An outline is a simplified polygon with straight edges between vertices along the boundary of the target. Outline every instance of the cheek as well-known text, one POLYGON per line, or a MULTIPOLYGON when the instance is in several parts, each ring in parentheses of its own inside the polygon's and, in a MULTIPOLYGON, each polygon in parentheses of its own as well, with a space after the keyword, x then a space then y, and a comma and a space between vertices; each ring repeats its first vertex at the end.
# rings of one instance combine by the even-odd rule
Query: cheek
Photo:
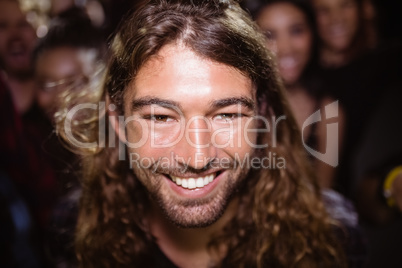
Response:
POLYGON ((25 43, 29 48, 33 50, 35 46, 37 38, 35 32, 30 30, 26 30, 22 33, 22 37, 25 43))
POLYGON ((242 124, 228 124, 227 126, 223 126, 217 125, 218 126, 213 126, 211 138, 211 145, 217 148, 237 148, 240 146, 242 138, 242 124))
POLYGON ((127 141, 134 144, 133 147, 148 145, 154 148, 158 148, 163 147, 168 149, 180 142, 180 141, 185 135, 184 128, 179 123, 173 124, 154 124, 141 119, 130 118, 126 119, 127 125, 126 124, 127 134, 127 141))
POLYGON ((135 151, 139 148, 141 148, 147 146, 150 141, 149 135, 149 131, 148 127, 143 121, 130 117, 125 117, 125 121, 123 123, 122 118, 119 118, 119 127, 121 132, 125 133, 125 138, 128 143, 129 144, 127 144, 130 149, 135 151))
MULTIPOLYGON (((184 133, 178 124, 164 125, 163 126, 156 124, 154 125, 151 123, 141 119, 127 118, 126 133, 126 138, 128 142, 127 146, 129 147, 130 152, 138 154, 142 158, 151 158, 156 160, 161 157, 168 157, 173 149, 184 137, 184 133)), ((123 123, 119 123, 120 126, 123 123)))
POLYGON ((317 19, 317 25, 319 30, 321 31, 325 31, 325 27, 327 27, 330 23, 331 20, 330 19, 329 15, 323 14, 318 14, 317 19))
POLYGON ((345 11, 345 17, 347 18, 349 25, 349 26, 351 30, 355 30, 358 28, 359 20, 358 10, 356 8, 352 8, 352 7, 345 11))
POLYGON ((182 139, 187 138, 187 134, 189 134, 185 132, 185 125, 175 122, 175 123, 163 125, 152 124, 148 124, 148 133, 149 133, 148 137, 150 144, 156 148, 162 147, 168 150, 180 142, 182 139))
POLYGON ((4 33, 0 33, 0 53, 2 49, 3 50, 5 45, 6 39, 6 35, 4 33))
POLYGON ((55 96, 56 94, 48 92, 39 92, 38 95, 38 102, 39 106, 44 110, 47 110, 52 107, 52 103, 54 102, 56 96, 55 96))
POLYGON ((272 40, 267 40, 266 43, 267 48, 273 53, 276 54, 278 53, 278 48, 276 42, 272 40))
POLYGON ((307 35, 302 35, 299 37, 295 39, 295 48, 297 48, 297 50, 300 56, 303 57, 306 62, 306 64, 311 55, 312 44, 310 35, 305 34, 307 35))
POLYGON ((37 38, 36 37, 34 30, 33 30, 28 29, 24 31, 23 34, 24 38, 29 41, 33 41, 37 38))
MULTIPOLYGON (((144 172, 144 169, 150 168, 154 162, 154 159, 157 159, 159 156, 148 141, 149 139, 144 138, 140 135, 132 131, 128 127, 126 135, 128 143, 126 143, 127 149, 129 154, 129 158, 130 166, 141 172, 144 172)), ((141 177, 143 176, 138 176, 141 177)))
POLYGON ((225 152, 233 157, 237 156, 242 158, 253 151, 256 145, 256 141, 257 133, 255 120, 247 119, 248 120, 243 120, 242 124, 235 126, 229 132, 229 130, 225 132, 221 131, 216 137, 217 144, 221 146, 225 152))

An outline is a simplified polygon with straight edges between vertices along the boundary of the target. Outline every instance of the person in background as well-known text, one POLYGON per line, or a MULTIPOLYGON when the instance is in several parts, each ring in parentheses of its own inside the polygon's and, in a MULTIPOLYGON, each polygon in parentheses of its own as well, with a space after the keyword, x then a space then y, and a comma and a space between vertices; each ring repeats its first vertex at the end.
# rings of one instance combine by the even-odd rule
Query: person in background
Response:
MULTIPOLYGON (((56 17, 68 10, 75 8, 83 9, 90 19, 93 25, 99 28, 104 27, 106 23, 108 23, 105 12, 105 6, 104 8, 105 1, 93 0, 78 1, 70 0, 50 0, 51 6, 50 4, 50 9, 49 14, 51 18, 56 17)), ((114 5, 118 5, 116 3, 112 2, 114 5)))
POLYGON ((340 159, 334 182, 334 188, 341 193, 352 200, 356 199, 355 186, 358 179, 354 175, 356 168, 354 162, 366 129, 382 98, 386 95, 388 91, 396 89, 401 79, 398 71, 401 67, 401 50, 398 46, 383 44, 378 38, 376 22, 380 20, 381 14, 374 8, 375 1, 361 0, 310 0, 316 15, 318 33, 320 42, 318 47, 319 67, 317 74, 319 80, 321 94, 330 95, 337 99, 344 112, 344 135, 340 155, 340 159))
MULTIPOLYGON (((401 259, 398 250, 402 236, 400 214, 395 206, 391 207, 386 202, 393 192, 389 178, 397 180, 395 176, 388 176, 394 168, 400 164, 401 141, 400 136, 401 128, 399 122, 402 115, 400 105, 402 81, 400 74, 402 59, 401 46, 384 40, 384 32, 377 32, 377 22, 381 22, 387 14, 382 13, 380 9, 373 9, 374 5, 380 7, 380 1, 343 1, 311 0, 316 12, 321 39, 320 58, 321 67, 320 76, 323 82, 323 89, 336 97, 344 108, 346 121, 345 127, 346 131, 343 151, 335 185, 336 189, 355 202, 361 225, 367 237, 369 254, 368 267, 400 267, 401 259)), ((381 1, 381 6, 385 7, 387 1, 381 1)))
POLYGON ((311 0, 312 5, 316 13, 318 34, 320 39, 319 51, 320 65, 327 68, 339 67, 347 64, 356 58, 362 55, 375 47, 376 41, 369 38, 367 30, 364 23, 366 14, 364 13, 362 0, 311 0))
MULTIPOLYGON (((305 146, 310 146, 323 153, 330 154, 329 159, 336 160, 341 146, 344 119, 342 108, 330 105, 336 101, 328 96, 319 96, 316 81, 317 56, 315 50, 317 42, 314 14, 309 4, 304 1, 292 0, 272 0, 270 1, 261 1, 261 5, 254 16, 256 21, 267 37, 267 46, 276 53, 278 68, 285 86, 288 100, 303 135, 305 146), (304 123, 317 111, 322 112, 322 119, 316 123, 305 127, 304 123), (335 131, 327 128, 327 124, 337 122, 339 127, 335 131), (326 118, 331 112, 337 116, 337 121, 326 118), (327 146, 332 143, 336 146, 327 146)), ((358 267, 365 263, 367 256, 364 238, 359 227, 357 214, 351 202, 338 193, 332 190, 335 168, 319 159, 311 157, 317 179, 322 188, 322 196, 328 212, 330 216, 339 221, 348 229, 348 233, 345 237, 345 246, 350 267, 358 267)))
POLYGON ((261 1, 261 6, 254 16, 257 23, 267 35, 267 45, 272 51, 276 51, 276 55, 279 72, 286 88, 287 97, 299 127, 302 133, 305 144, 328 156, 326 159, 313 159, 314 164, 319 184, 325 188, 331 188, 333 184, 336 162, 342 141, 344 120, 342 108, 334 104, 336 100, 328 96, 321 96, 317 94, 317 85, 314 71, 317 66, 317 54, 315 50, 317 46, 317 35, 315 29, 315 23, 313 11, 305 1, 287 0, 261 1), (304 125, 308 118, 313 115, 318 110, 322 115, 322 119, 314 124, 304 125), (338 129, 333 132, 326 128, 329 121, 338 123, 338 129), (327 117, 331 113, 337 116, 336 121, 327 117))
POLYGON ((399 250, 402 238, 402 141, 400 133, 402 132, 402 124, 399 123, 402 116, 402 112, 400 108, 402 97, 402 85, 384 95, 376 109, 361 140, 358 152, 354 162, 356 183, 356 206, 360 215, 361 223, 367 235, 370 255, 368 267, 399 267, 402 262, 402 257, 399 250))
POLYGON ((58 200, 53 209, 47 234, 47 250, 50 261, 55 267, 74 267, 76 263, 73 244, 75 227, 78 213, 78 201, 81 191, 78 181, 80 167, 76 156, 65 148, 57 136, 54 129, 55 121, 54 117, 60 108, 60 102, 64 102, 68 99, 74 97, 83 100, 96 93, 88 90, 95 80, 99 80, 101 76, 100 70, 103 68, 105 52, 105 43, 102 32, 94 26, 84 10, 74 7, 63 12, 51 20, 49 30, 46 36, 39 42, 34 53, 36 78, 39 86, 37 97, 38 104, 48 118, 48 136, 43 144, 43 148, 57 176, 57 180, 61 186, 61 190, 58 200))
MULTIPOLYGON (((35 98, 37 87, 34 75, 34 70, 32 58, 33 52, 37 39, 34 28, 29 24, 18 0, 0 0, 0 65, 2 78, 6 85, 7 90, 10 92, 16 112, 21 119, 20 125, 22 137, 22 142, 18 149, 21 155, 24 155, 26 162, 17 168, 13 168, 13 171, 7 173, 10 177, 29 208, 31 214, 33 219, 33 224, 37 227, 38 237, 42 237, 41 235, 45 228, 52 205, 56 197, 57 187, 53 170, 46 161, 42 151, 41 145, 45 135, 41 125, 44 117, 40 110, 36 105, 35 98), (29 173, 21 172, 24 168, 24 164, 28 164, 27 169, 29 173)), ((13 113, 10 109, 9 114, 13 113)))
POLYGON ((37 38, 34 28, 27 20, 25 14, 17 0, 0 0, 0 91, 1 111, 0 126, 1 130, 0 155, 1 165, 0 200, 2 208, 2 233, 1 250, 4 255, 0 261, 0 267, 41 267, 43 258, 42 243, 42 236, 53 199, 54 185, 53 174, 49 166, 42 162, 40 147, 41 133, 36 124, 42 117, 35 103, 36 84, 34 78, 32 55, 37 38))
POLYGON ((101 30, 94 26, 84 10, 80 8, 74 7, 60 14, 51 21, 48 34, 38 43, 35 52, 35 72, 39 90, 36 97, 39 106, 52 122, 54 117, 59 108, 59 101, 67 97, 69 93, 74 94, 79 94, 80 90, 89 85, 92 79, 98 74, 104 62, 105 50, 105 42, 101 30))
POLYGON ((26 20, 25 14, 21 9, 18 0, 0 0, 0 61, 1 75, 8 86, 12 96, 17 111, 22 115, 28 113, 33 106, 35 97, 35 92, 36 88, 34 78, 34 72, 32 60, 32 55, 37 39, 35 31, 31 24, 26 20))
POLYGON ((11 94, 1 77, 0 78, 0 124, 1 128, 0 135, 0 235, 0 267, 13 267, 36 268, 43 267, 41 249, 41 242, 38 236, 38 229, 32 218, 31 212, 28 208, 25 196, 21 195, 21 188, 17 183, 25 178, 29 178, 36 173, 30 164, 30 160, 38 156, 32 153, 23 133, 22 120, 20 115, 14 105, 11 94))

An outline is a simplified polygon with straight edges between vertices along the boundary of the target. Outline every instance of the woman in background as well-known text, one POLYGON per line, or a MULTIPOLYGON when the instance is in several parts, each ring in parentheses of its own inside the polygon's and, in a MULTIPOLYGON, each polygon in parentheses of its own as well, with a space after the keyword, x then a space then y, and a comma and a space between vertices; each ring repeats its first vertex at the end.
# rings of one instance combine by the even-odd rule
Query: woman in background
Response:
POLYGON ((365 17, 369 16, 369 11, 363 12, 370 7, 371 2, 367 0, 311 0, 316 16, 318 33, 320 40, 319 52, 320 60, 320 65, 325 68, 330 68, 339 67, 347 64, 358 57, 364 54, 376 46, 376 40, 366 27, 365 17))
POLYGON ((317 63, 317 58, 315 50, 317 36, 315 32, 314 14, 311 9, 306 3, 301 1, 275 0, 264 3, 255 17, 257 23, 267 35, 267 47, 276 52, 278 68, 286 88, 289 102, 301 131, 305 144, 311 153, 313 148, 315 158, 313 162, 320 185, 325 188, 331 188, 333 181, 338 154, 341 138, 343 121, 342 111, 338 107, 334 99, 327 96, 318 96, 316 89, 318 86, 314 77, 314 70, 317 63), (338 129, 334 131, 327 128, 328 123, 334 123, 332 115, 337 115, 338 129), (320 114, 315 114, 316 110, 321 112, 321 120, 317 118, 320 114), (313 124, 309 122, 318 122, 313 124))
POLYGON ((342 227, 337 233, 343 244, 347 256, 349 267, 361 267, 366 261, 367 256, 365 242, 358 224, 358 217, 351 202, 338 193, 330 189, 334 182, 335 169, 332 164, 337 163, 338 154, 343 130, 343 112, 336 101, 327 95, 318 95, 320 84, 317 80, 315 71, 318 64, 316 52, 317 36, 315 29, 315 23, 313 11, 305 1, 287 0, 273 0, 264 2, 255 17, 257 23, 267 36, 267 46, 276 53, 278 69, 286 89, 287 97, 301 131, 306 149, 313 155, 312 160, 318 181, 322 188, 321 192, 326 209, 329 215, 340 223, 342 227), (338 122, 338 129, 332 129, 330 124, 338 122))

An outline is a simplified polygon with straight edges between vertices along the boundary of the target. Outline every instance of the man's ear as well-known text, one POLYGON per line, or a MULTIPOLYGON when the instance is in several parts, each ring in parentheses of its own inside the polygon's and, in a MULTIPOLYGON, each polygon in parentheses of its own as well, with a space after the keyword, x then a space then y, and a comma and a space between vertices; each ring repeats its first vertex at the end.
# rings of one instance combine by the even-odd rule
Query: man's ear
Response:
POLYGON ((122 126, 120 126, 119 119, 119 113, 115 110, 117 109, 115 104, 112 103, 108 95, 106 98, 106 106, 108 110, 108 115, 109 123, 120 140, 121 141, 124 143, 126 142, 126 137, 124 125, 124 120, 122 126))

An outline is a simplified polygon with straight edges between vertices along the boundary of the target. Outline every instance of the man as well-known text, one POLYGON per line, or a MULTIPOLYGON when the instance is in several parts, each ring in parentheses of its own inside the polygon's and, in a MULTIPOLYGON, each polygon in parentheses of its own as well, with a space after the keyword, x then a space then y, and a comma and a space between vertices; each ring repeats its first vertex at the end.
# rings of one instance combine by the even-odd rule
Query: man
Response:
POLYGON ((24 115, 31 107, 35 97, 35 83, 33 73, 32 54, 36 41, 36 35, 34 30, 27 20, 19 5, 18 1, 14 0, 0 0, 0 67, 5 73, 7 78, 5 79, 11 91, 14 103, 19 113, 24 115))
POLYGON ((102 33, 92 24, 84 9, 72 8, 51 19, 48 34, 40 40, 34 54, 35 72, 39 87, 37 98, 38 105, 47 116, 47 138, 42 144, 42 148, 46 153, 47 161, 55 171, 56 179, 61 189, 56 201, 52 206, 52 211, 49 224, 46 230, 46 243, 48 255, 56 267, 74 267, 75 253, 73 245, 75 228, 78 211, 78 202, 80 194, 78 179, 79 162, 76 156, 64 147, 54 132, 54 115, 59 110, 58 103, 70 96, 87 92, 83 89, 101 77, 101 68, 104 64, 102 57, 105 51, 105 46, 102 33))
MULTIPOLYGON (((34 29, 28 21, 17 0, 0 0, 0 66, 2 79, 6 85, 6 90, 11 94, 12 104, 4 107, 6 117, 10 120, 13 113, 21 120, 12 121, 19 129, 20 136, 7 135, 6 140, 0 146, 0 151, 8 152, 7 147, 13 147, 13 151, 18 158, 8 157, 2 162, 8 174, 28 206, 34 222, 40 233, 46 228, 50 212, 57 195, 57 186, 53 169, 46 160, 46 154, 43 150, 42 143, 49 133, 44 130, 43 123, 45 119, 35 103, 35 95, 37 87, 34 75, 32 56, 36 41, 36 34, 34 29)), ((2 131, 9 133, 13 125, 8 124, 2 125, 2 131)))
POLYGON ((46 36, 40 40, 35 50, 34 56, 35 72, 39 87, 37 98, 38 105, 52 122, 54 118, 54 114, 58 111, 58 100, 70 94, 79 93, 81 89, 86 87, 94 77, 98 74, 97 69, 102 69, 98 66, 103 66, 103 59, 105 47, 103 35, 98 28, 94 27, 84 9, 74 7, 63 12, 51 20, 49 30, 46 36))
POLYGON ((84 162, 83 194, 77 228, 76 249, 82 267, 321 267, 342 266, 342 256, 331 233, 330 222, 318 197, 318 190, 305 161, 300 135, 284 98, 271 55, 264 47, 264 39, 247 15, 233 1, 172 1, 150 1, 128 17, 117 33, 111 47, 111 61, 105 77, 103 100, 108 102, 106 113, 93 108, 99 104, 85 104, 67 113, 66 120, 60 124, 60 133, 85 154, 92 154, 84 162), (127 154, 123 153, 115 138, 126 144, 127 154), (105 121, 113 127, 108 133, 97 132, 105 128, 105 121), (268 164, 267 159, 278 159, 281 164, 268 164), (97 121, 91 118, 104 114, 97 121))

